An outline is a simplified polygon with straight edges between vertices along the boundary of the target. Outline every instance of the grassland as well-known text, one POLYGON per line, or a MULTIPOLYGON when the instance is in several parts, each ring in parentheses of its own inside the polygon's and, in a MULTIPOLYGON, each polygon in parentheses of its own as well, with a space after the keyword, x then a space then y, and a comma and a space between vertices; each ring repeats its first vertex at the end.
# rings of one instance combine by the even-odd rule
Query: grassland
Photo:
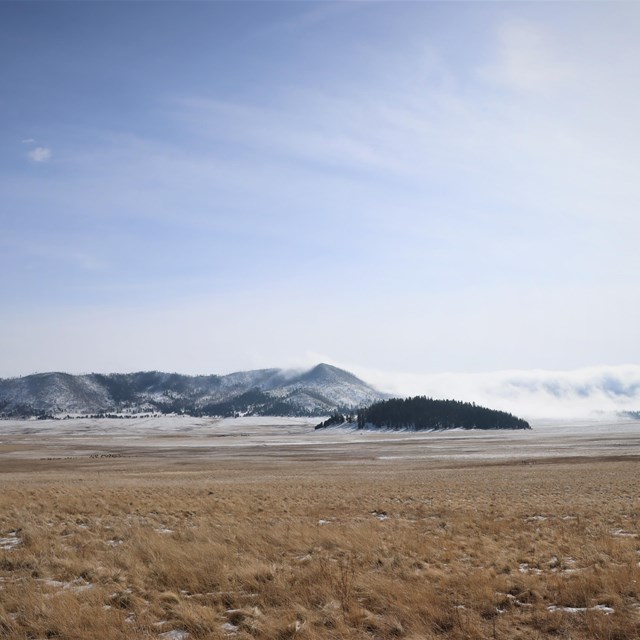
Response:
POLYGON ((482 462, 363 459, 316 460, 313 456, 269 456, 248 461, 234 459, 117 457, 22 461, 0 466, 0 636, 3 640, 165 638, 305 639, 334 638, 480 639, 569 638, 630 639, 640 637, 640 547, 639 462, 631 457, 544 459, 528 465, 519 461, 482 462))
POLYGON ((411 639, 640 638, 639 431, 634 424, 548 428, 512 434, 319 434, 307 423, 267 424, 249 421, 216 422, 177 420, 141 423, 133 433, 122 421, 0 423, 0 639, 5 640, 160 638, 164 640, 236 639, 403 638, 411 639))

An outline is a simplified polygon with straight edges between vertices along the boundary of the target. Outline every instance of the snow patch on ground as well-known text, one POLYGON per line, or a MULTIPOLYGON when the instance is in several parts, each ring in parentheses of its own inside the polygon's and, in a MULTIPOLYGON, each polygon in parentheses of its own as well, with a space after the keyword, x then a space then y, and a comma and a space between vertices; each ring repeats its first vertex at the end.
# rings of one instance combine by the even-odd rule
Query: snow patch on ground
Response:
POLYGON ((512 594, 508 593, 497 592, 496 595, 499 597, 505 598, 509 603, 517 607, 528 608, 532 608, 533 606, 532 604, 523 602, 517 599, 517 597, 512 594))
POLYGON ((541 569, 532 567, 530 567, 528 563, 521 563, 519 566, 519 572, 524 574, 531 573, 536 575, 540 575, 543 573, 541 569))
POLYGON ((530 563, 521 563, 519 566, 519 573, 526 574, 541 575, 546 572, 567 574, 576 573, 582 570, 575 567, 576 563, 575 559, 571 557, 567 557, 561 560, 556 556, 552 556, 546 564, 546 569, 542 569, 538 567, 533 567, 528 564, 530 563))
POLYGON ((13 531, 8 533, 6 537, 0 538, 0 549, 5 550, 11 550, 15 548, 22 543, 22 539, 17 536, 17 531, 13 531))
POLYGON ((606 615, 609 615, 615 612, 614 608, 601 604, 590 607, 571 607, 567 606, 551 605, 547 606, 547 610, 550 612, 554 612, 579 613, 584 613, 588 611, 597 611, 602 613, 606 615))
POLYGON ((234 419, 195 418, 187 416, 164 416, 135 421, 98 418, 54 421, 0 420, 0 439, 22 448, 19 452, 0 452, 0 461, 18 456, 36 459, 55 454, 58 459, 85 457, 88 448, 97 451, 126 451, 125 455, 141 455, 150 450, 168 456, 173 449, 223 457, 235 457, 241 449, 253 449, 254 455, 261 455, 263 448, 297 448, 296 454, 339 453, 347 450, 352 455, 400 463, 406 460, 519 460, 524 464, 535 464, 537 460, 558 457, 619 455, 622 447, 626 455, 640 455, 640 421, 623 420, 595 423, 586 422, 564 423, 534 423, 529 431, 500 431, 454 430, 434 432, 395 432, 339 429, 314 430, 318 418, 247 417, 234 419))
POLYGON ((161 634, 157 637, 166 640, 186 640, 191 636, 186 630, 175 629, 161 634))
POLYGON ((83 578, 68 582, 49 579, 38 579, 38 581, 47 586, 64 590, 68 590, 76 592, 83 592, 92 589, 94 585, 83 580, 83 578))
POLYGON ((626 531, 622 529, 617 529, 612 531, 611 530, 611 535, 615 536, 616 537, 636 537, 639 535, 636 533, 634 533, 626 531))

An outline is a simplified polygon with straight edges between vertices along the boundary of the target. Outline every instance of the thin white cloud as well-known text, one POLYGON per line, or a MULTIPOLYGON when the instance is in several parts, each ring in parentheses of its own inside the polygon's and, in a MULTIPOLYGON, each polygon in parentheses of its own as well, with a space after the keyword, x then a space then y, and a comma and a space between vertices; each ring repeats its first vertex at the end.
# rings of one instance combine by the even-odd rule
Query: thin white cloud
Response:
POLYGON ((481 76, 514 91, 528 93, 545 93, 556 90, 576 76, 576 71, 565 55, 558 49, 557 44, 539 25, 522 20, 504 22, 500 27, 498 33, 498 47, 496 59, 491 65, 481 71, 481 76))
POLYGON ((52 155, 52 151, 50 148, 38 146, 31 151, 27 154, 30 160, 36 163, 46 163, 51 159, 52 155))
POLYGON ((30 145, 35 144, 36 140, 33 138, 27 138, 20 141, 24 144, 30 145))

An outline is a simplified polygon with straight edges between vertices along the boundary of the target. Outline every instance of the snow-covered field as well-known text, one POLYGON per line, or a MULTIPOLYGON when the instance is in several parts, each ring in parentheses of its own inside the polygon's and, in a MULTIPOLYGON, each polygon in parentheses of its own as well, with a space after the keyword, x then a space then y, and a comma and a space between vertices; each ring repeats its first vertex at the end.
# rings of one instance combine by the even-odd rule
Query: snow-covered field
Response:
POLYGON ((315 431, 314 426, 321 420, 312 418, 254 418, 220 419, 168 416, 155 418, 125 419, 78 419, 62 421, 0 421, 0 460, 36 459, 47 457, 154 455, 181 455, 216 458, 258 458, 265 455, 304 458, 309 456, 340 459, 395 460, 531 460, 549 457, 640 455, 640 421, 633 420, 534 423, 531 431, 453 431, 410 433, 360 431, 337 428, 315 431))

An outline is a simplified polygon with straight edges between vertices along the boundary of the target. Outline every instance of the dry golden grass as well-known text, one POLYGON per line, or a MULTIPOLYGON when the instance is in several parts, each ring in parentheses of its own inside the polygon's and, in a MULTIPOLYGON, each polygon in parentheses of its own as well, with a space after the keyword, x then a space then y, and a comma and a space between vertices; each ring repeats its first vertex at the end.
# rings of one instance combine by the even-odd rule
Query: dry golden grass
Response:
POLYGON ((403 467, 400 462, 318 467, 311 463, 267 464, 247 470, 236 464, 201 465, 164 473, 160 469, 129 472, 106 461, 94 470, 0 474, 0 538, 21 540, 14 548, 0 549, 0 636, 3 640, 156 638, 170 631, 186 631, 191 639, 226 638, 246 639, 393 638, 519 639, 547 637, 621 639, 640 637, 638 462, 611 461, 441 468, 403 467))

